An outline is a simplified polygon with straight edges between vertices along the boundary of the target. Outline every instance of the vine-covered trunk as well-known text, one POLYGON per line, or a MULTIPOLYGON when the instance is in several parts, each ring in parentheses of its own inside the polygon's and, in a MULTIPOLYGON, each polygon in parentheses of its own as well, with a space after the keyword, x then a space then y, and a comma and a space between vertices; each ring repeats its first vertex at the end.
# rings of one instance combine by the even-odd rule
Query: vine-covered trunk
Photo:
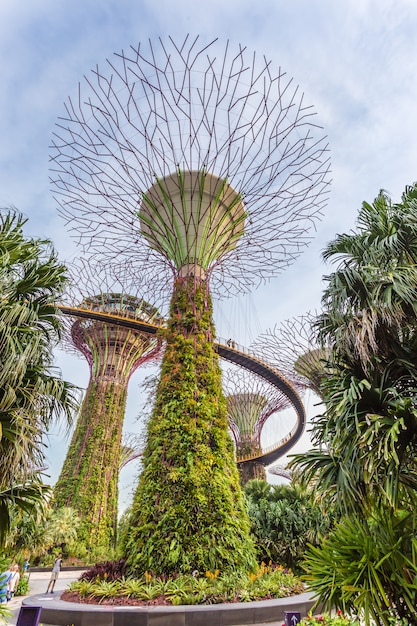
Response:
POLYGON ((165 573, 250 568, 254 563, 254 549, 249 534, 249 523, 242 497, 231 438, 228 433, 228 424, 217 354, 214 349, 211 301, 206 283, 193 277, 177 278, 171 304, 170 317, 166 334, 166 348, 153 412, 150 418, 141 474, 132 509, 131 526, 125 546, 125 552, 131 569, 140 574, 146 570, 159 574, 165 573))
POLYGON ((78 539, 90 550, 97 553, 101 551, 104 555, 115 545, 117 518, 118 490, 122 432, 127 393, 126 385, 103 380, 90 381, 64 465, 54 490, 56 507, 71 506, 78 512, 81 522, 78 532, 78 539))
MULTIPOLYGON (((251 480, 266 480, 266 474, 264 466, 255 459, 248 459, 247 461, 243 461, 237 465, 239 471, 240 483, 243 487, 251 480)), ((245 441, 236 446, 236 454, 237 458, 242 457, 255 456, 262 453, 262 450, 257 439, 253 441, 245 441)))

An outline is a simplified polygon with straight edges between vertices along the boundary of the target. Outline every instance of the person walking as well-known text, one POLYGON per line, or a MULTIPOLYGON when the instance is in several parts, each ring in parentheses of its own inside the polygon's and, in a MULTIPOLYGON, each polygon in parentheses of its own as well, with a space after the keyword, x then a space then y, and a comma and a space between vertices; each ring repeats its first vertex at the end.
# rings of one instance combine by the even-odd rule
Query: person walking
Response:
POLYGON ((51 575, 50 581, 49 581, 46 593, 50 592, 54 594, 54 587, 59 575, 61 569, 62 561, 62 554, 59 554, 57 558, 55 559, 52 570, 51 575))
POLYGON ((19 566, 15 563, 11 568, 11 575, 8 582, 7 601, 10 601, 14 594, 17 589, 20 578, 19 566))
POLYGON ((7 601, 8 591, 8 587, 10 579, 12 575, 11 567, 10 567, 5 571, 1 573, 0 574, 0 603, 4 603, 7 601))

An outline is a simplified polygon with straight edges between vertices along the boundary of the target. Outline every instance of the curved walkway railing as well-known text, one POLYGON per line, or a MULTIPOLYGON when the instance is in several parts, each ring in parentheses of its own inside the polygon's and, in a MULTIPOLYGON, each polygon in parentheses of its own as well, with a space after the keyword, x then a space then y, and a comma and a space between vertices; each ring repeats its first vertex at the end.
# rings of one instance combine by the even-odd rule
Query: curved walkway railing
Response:
MULTIPOLYGON (((304 406, 297 392, 293 387, 283 376, 280 372, 261 360, 254 354, 231 340, 226 341, 221 339, 213 345, 219 356, 256 374, 277 388, 286 395, 296 412, 297 416, 297 422, 295 426, 284 438, 258 454, 238 457, 237 462, 239 463, 252 460, 256 460, 264 465, 268 465, 276 461, 290 450, 299 439, 304 431, 306 420, 304 406)), ((88 309, 83 307, 71 307, 63 305, 57 305, 63 314, 78 317, 112 323, 154 335, 162 326, 124 316, 120 311, 110 313, 88 309)))

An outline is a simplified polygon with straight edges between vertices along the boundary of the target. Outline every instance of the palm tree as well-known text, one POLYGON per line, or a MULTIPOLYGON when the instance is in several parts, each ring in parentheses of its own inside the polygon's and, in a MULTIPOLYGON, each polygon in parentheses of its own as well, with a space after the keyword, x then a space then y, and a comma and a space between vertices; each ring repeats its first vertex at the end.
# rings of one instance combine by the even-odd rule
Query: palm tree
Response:
POLYGON ((363 612, 366 621, 372 616, 377 624, 388 624, 393 616, 416 625, 414 577, 417 571, 415 546, 417 483, 417 190, 416 185, 406 188, 400 203, 394 204, 385 192, 381 192, 372 204, 364 203, 359 213, 357 232, 339 235, 326 248, 323 258, 337 262, 337 269, 328 278, 323 298, 324 313, 317 318, 316 327, 319 341, 330 346, 328 373, 321 386, 326 412, 314 421, 313 438, 316 448, 305 455, 296 455, 293 462, 303 482, 313 484, 318 497, 340 508, 344 516, 328 541, 307 553, 306 569, 310 584, 324 605, 363 612))
POLYGON ((45 543, 53 547, 59 547, 63 551, 68 543, 75 542, 77 538, 77 529, 81 522, 77 512, 74 508, 64 506, 54 510, 51 513, 45 524, 45 543))
POLYGON ((377 364, 374 356, 377 351, 380 370, 394 358, 402 358, 411 338, 415 351, 415 319, 417 312, 417 185, 406 187, 401 203, 395 205, 386 193, 381 191, 372 204, 364 202, 358 216, 358 228, 356 232, 339 235, 324 250, 323 259, 339 263, 336 271, 326 278, 327 284, 323 298, 324 312, 318 323, 321 338, 327 338, 334 349, 341 350, 366 366, 371 363, 374 368, 377 364))
POLYGON ((346 510, 365 506, 371 495, 386 498, 394 507, 405 487, 412 492, 417 488, 417 473, 413 460, 417 439, 417 323, 417 185, 406 188, 400 204, 393 204, 385 192, 381 192, 372 204, 364 203, 359 213, 357 232, 339 235, 324 249, 324 259, 338 262, 337 270, 326 278, 327 285, 323 298, 324 313, 317 319, 316 325, 319 341, 331 348, 329 373, 322 385, 326 413, 314 423, 313 438, 317 448, 309 454, 297 456, 293 465, 297 466, 305 482, 313 480, 320 484, 320 492, 327 497, 331 496, 346 510))
POLYGON ((272 561, 299 571, 307 544, 319 545, 334 523, 334 515, 331 507, 327 506, 325 510, 314 503, 310 493, 302 489, 297 484, 287 485, 268 485, 265 481, 251 480, 245 486, 244 490, 247 500, 252 532, 256 539, 256 544, 259 560, 274 560, 272 561))
POLYGON ((23 229, 26 220, 20 214, 12 210, 0 211, 0 361, 2 365, 0 373, 0 542, 3 541, 10 522, 9 506, 13 504, 27 511, 46 496, 46 486, 36 479, 37 469, 43 465, 42 436, 48 429, 53 419, 63 416, 68 424, 78 403, 76 389, 61 379, 58 372, 53 366, 52 349, 60 337, 61 324, 55 303, 61 294, 67 282, 65 267, 59 263, 49 240, 24 238, 23 229))

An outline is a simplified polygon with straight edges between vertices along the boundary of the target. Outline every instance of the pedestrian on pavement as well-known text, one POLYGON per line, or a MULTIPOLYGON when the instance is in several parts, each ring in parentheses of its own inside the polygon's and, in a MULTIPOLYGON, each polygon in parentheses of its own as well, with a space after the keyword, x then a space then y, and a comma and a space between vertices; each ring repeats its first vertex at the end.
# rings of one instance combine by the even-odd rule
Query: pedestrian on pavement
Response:
POLYGON ((8 587, 9 581, 12 575, 11 568, 9 567, 8 569, 0 574, 0 603, 4 603, 7 601, 8 587))
POLYGON ((11 575, 8 583, 7 600, 8 601, 10 601, 14 594, 17 589, 19 583, 20 577, 19 566, 15 563, 11 568, 11 575))
POLYGON ((51 575, 50 581, 49 581, 46 593, 50 592, 54 594, 54 587, 59 575, 61 569, 62 559, 62 554, 59 554, 57 558, 55 559, 52 570, 51 575))

